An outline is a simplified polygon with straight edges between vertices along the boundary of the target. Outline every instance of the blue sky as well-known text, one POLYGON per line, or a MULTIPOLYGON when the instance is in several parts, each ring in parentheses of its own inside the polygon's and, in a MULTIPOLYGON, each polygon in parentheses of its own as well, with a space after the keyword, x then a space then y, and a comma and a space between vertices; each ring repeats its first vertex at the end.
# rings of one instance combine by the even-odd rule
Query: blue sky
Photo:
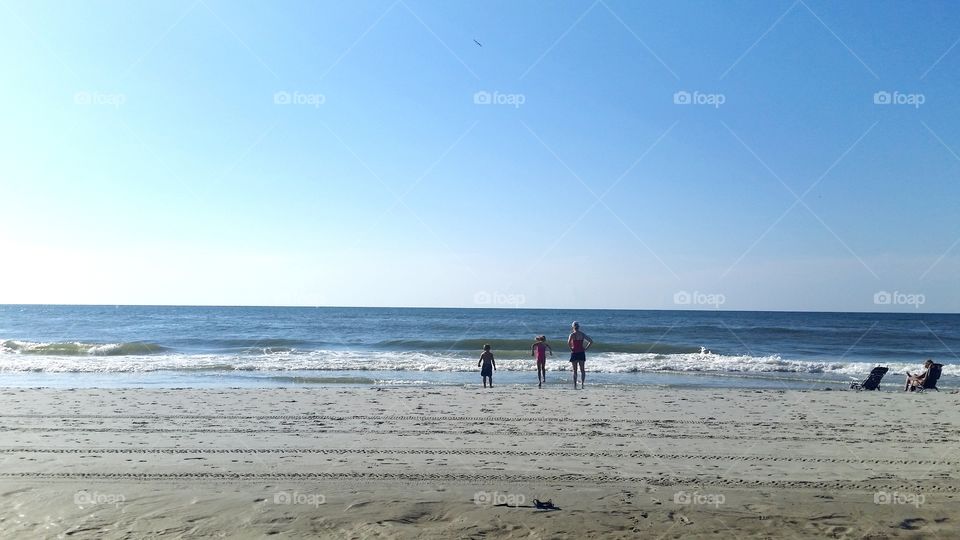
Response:
POLYGON ((956 83, 960 60, 960 7, 946 3, 848 2, 427 2, 414 0, 331 3, 188 1, 178 2, 10 2, 0 7, 0 63, 6 84, 0 85, 0 197, 0 248, 5 253, 0 303, 102 303, 556 307, 896 311, 958 311, 960 136, 956 83))

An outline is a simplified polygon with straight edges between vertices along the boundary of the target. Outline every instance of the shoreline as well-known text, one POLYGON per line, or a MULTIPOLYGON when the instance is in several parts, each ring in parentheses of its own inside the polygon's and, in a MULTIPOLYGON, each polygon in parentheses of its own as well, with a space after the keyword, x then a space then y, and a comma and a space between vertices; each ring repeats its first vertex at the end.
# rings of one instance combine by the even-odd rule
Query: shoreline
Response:
MULTIPOLYGON (((298 370, 156 370, 150 371, 77 372, 0 372, 0 387, 68 389, 73 388, 188 388, 201 389, 234 388, 316 388, 322 386, 352 387, 469 388, 480 385, 479 370, 466 371, 298 370)), ((590 371, 588 364, 588 386, 600 388, 677 389, 730 389, 802 391, 846 391, 853 380, 862 381, 866 374, 853 377, 848 375, 787 372, 729 372, 657 370, 616 373, 590 371)), ((494 373, 494 381, 500 387, 522 389, 537 385, 536 374, 532 367, 528 370, 502 369, 494 373)), ((572 370, 548 370, 546 389, 561 389, 572 384, 572 370)), ((906 374, 891 372, 886 375, 880 385, 880 392, 901 391, 906 374)), ((945 374, 938 385, 942 392, 956 392, 960 377, 945 374)))
POLYGON ((519 538, 647 537, 680 538, 847 537, 885 538, 948 535, 957 528, 954 509, 960 497, 959 461, 954 450, 960 442, 960 395, 953 393, 836 392, 775 390, 618 388, 589 387, 585 390, 520 392, 504 387, 485 391, 459 387, 342 387, 230 389, 48 389, 0 388, 0 462, 5 489, 0 492, 0 538, 41 537, 117 538, 162 534, 175 538, 233 536, 432 538, 468 537, 519 538), (929 409, 937 412, 935 429, 904 430, 901 426, 929 409), (532 499, 551 500, 560 510, 537 510, 532 499))

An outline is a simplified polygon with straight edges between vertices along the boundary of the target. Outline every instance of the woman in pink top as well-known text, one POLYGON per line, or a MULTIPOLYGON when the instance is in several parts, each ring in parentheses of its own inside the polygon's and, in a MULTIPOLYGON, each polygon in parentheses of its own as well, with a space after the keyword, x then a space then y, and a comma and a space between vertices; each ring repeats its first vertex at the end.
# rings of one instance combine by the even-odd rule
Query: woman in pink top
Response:
POLYGON ((551 347, 546 342, 546 337, 542 335, 536 337, 531 349, 531 355, 535 357, 536 361, 538 377, 539 387, 542 388, 542 385, 545 381, 545 365, 547 351, 551 356, 553 355, 551 347))
POLYGON ((579 322, 572 322, 572 331, 568 338, 568 345, 571 351, 570 361, 573 368, 573 377, 574 387, 577 388, 577 372, 579 367, 581 379, 581 388, 585 382, 585 352, 593 343, 592 339, 580 330, 579 322))

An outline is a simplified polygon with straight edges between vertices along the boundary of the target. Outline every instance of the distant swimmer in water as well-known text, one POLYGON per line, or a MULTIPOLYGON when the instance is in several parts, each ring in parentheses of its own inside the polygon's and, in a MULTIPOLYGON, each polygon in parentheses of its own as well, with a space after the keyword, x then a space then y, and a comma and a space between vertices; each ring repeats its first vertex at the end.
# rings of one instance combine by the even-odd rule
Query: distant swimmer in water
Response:
POLYGON ((581 388, 585 383, 585 352, 593 345, 593 340, 587 335, 581 331, 579 323, 575 321, 572 324, 572 331, 568 338, 568 345, 571 351, 570 361, 573 369, 573 377, 574 387, 577 388, 577 372, 579 367, 581 378, 581 388))
POLYGON ((490 351, 491 348, 489 344, 485 344, 483 347, 484 352, 482 353, 478 362, 478 368, 482 363, 481 372, 484 388, 486 388, 488 379, 491 388, 493 387, 492 378, 493 371, 496 370, 494 355, 490 351))
POLYGON ((542 384, 545 382, 546 362, 546 356, 549 351, 550 356, 553 356, 552 349, 546 342, 546 338, 543 334, 535 338, 535 341, 531 348, 531 355, 536 358, 536 363, 539 387, 542 388, 542 384))

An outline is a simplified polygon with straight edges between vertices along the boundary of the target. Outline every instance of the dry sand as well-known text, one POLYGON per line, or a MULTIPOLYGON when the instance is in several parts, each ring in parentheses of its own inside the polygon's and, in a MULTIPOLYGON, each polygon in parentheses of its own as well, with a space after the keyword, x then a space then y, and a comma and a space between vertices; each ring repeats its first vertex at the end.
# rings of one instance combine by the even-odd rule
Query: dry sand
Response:
POLYGON ((172 390, 138 389, 0 389, 0 536, 7 538, 276 537, 369 538, 847 538, 960 538, 960 394, 814 391, 680 390, 645 388, 498 388, 486 391, 473 387, 172 390), (535 510, 533 499, 551 500, 558 510, 535 510))

